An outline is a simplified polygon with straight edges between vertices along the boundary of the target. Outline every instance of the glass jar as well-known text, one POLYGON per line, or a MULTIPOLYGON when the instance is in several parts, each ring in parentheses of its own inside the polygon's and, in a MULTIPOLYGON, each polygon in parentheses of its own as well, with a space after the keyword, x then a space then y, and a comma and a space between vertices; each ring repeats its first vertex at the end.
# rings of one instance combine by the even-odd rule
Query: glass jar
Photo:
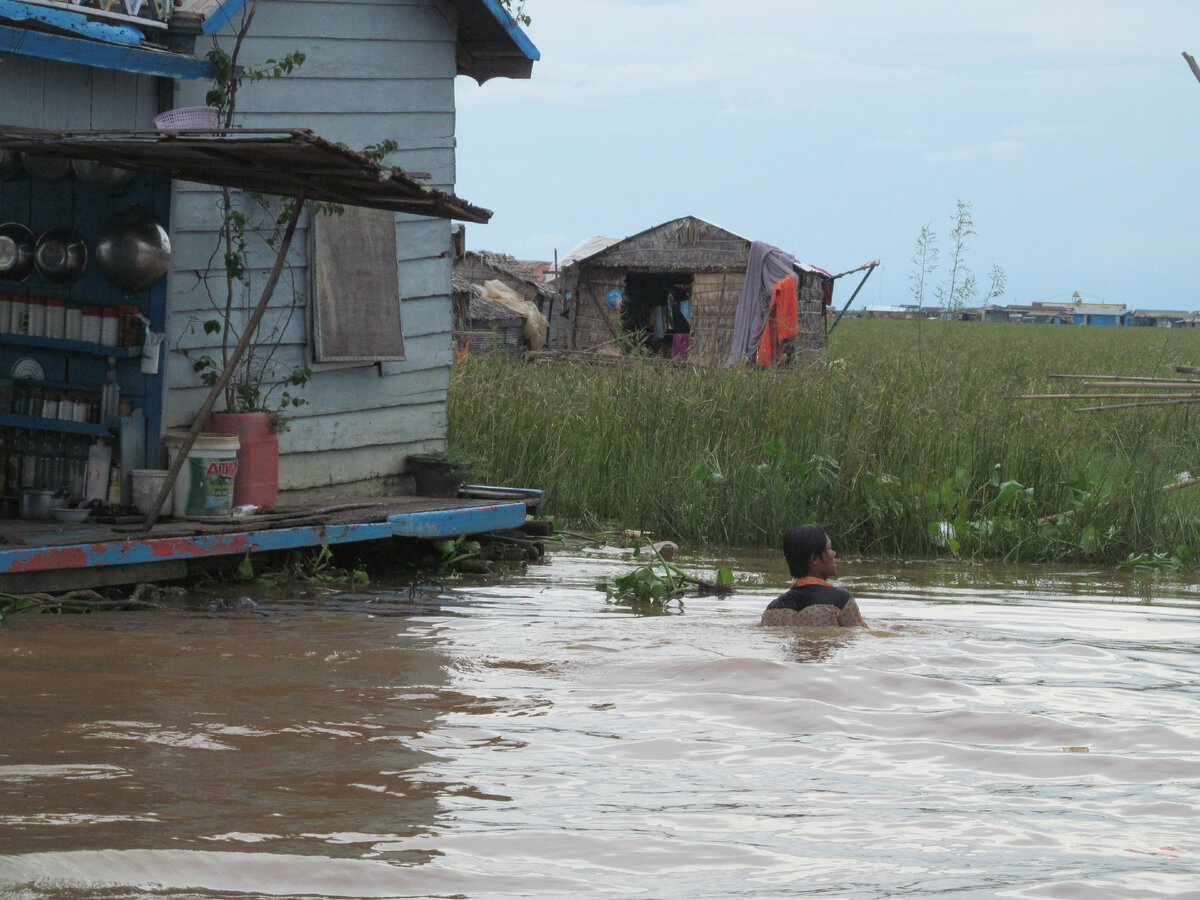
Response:
POLYGON ((65 338, 65 322, 66 304, 65 300, 54 298, 48 298, 45 302, 45 336, 49 338, 61 339, 65 338))
POLYGON ((65 339, 70 340, 79 341, 83 340, 83 308, 78 306, 71 305, 66 307, 65 312, 65 320, 64 335, 65 339))
POLYGON ((45 336, 46 316, 45 301, 41 298, 31 298, 28 301, 27 335, 38 337, 45 336))
POLYGON ((117 346, 119 335, 119 311, 117 307, 108 306, 102 308, 101 319, 101 331, 99 343, 105 346, 117 346))

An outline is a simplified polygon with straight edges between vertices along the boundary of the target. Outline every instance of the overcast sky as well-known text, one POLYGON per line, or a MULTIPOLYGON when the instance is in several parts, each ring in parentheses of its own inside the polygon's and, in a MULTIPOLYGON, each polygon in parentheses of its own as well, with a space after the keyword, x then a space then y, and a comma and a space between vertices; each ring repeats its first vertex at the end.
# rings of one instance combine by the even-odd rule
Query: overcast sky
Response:
MULTIPOLYGON (((548 261, 595 233, 623 237, 686 214, 699 217, 836 273, 878 258, 882 263, 854 305, 912 302, 912 255, 923 224, 934 229, 945 261, 956 200, 972 203, 976 234, 969 239, 967 261, 983 286, 994 264, 1007 272, 1006 303, 1067 301, 1076 290, 1085 300, 1124 303, 1133 308, 1200 309, 1200 87, 1180 53, 1200 54, 1200 4, 1197 0, 988 2, 880 0, 529 0, 530 37, 542 53, 531 80, 494 79, 482 85, 458 78, 458 195, 496 212, 489 226, 467 225, 467 246, 548 261)), ((834 304, 842 306, 857 280, 839 281, 834 304)))

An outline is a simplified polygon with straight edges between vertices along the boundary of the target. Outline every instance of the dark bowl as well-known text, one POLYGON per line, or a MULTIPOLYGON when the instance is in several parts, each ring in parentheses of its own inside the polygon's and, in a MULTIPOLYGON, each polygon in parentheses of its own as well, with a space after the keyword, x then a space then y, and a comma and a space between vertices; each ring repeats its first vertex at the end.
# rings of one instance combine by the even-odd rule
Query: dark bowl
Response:
POLYGON ((136 170, 109 166, 92 160, 72 159, 71 166, 77 180, 81 182, 105 191, 114 191, 128 184, 136 176, 136 170))
POLYGON ((56 284, 68 284, 75 281, 83 272, 87 263, 87 249, 82 235, 70 228, 57 228, 46 232, 38 239, 34 253, 36 269, 45 279, 56 284))
POLYGON ((0 181, 10 181, 19 178, 23 175, 23 171, 21 163, 21 156, 19 151, 6 149, 0 151, 0 181))
POLYGON ((35 246, 33 233, 25 226, 19 223, 11 222, 0 225, 0 278, 11 281, 22 281, 33 271, 35 246))
POLYGON ((110 283, 126 292, 137 292, 147 289, 165 275, 169 267, 171 246, 168 234, 147 209, 135 206, 118 214, 108 221, 102 229, 95 246, 96 261, 101 271, 110 283))
POLYGON ((60 180, 68 178, 71 174, 70 160, 65 157, 40 156, 23 152, 21 157, 23 169, 32 177, 47 180, 60 180))

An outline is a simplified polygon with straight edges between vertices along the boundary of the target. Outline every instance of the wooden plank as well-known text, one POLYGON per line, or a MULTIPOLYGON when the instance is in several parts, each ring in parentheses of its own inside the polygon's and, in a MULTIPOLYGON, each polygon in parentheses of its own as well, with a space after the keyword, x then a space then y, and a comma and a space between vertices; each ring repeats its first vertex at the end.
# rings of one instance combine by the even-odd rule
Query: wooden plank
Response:
POLYGON ((385 37, 395 44, 428 42, 455 43, 456 36, 453 26, 432 5, 345 3, 299 3, 288 0, 275 0, 260 7, 254 22, 254 32, 260 41, 267 35, 292 41, 292 48, 307 41, 313 45, 337 38, 376 36, 385 37))
MULTIPOLYGON (((365 447, 374 448, 386 447, 400 442, 405 434, 415 433, 423 438, 431 424, 445 422, 444 394, 431 395, 431 402, 423 403, 408 402, 404 405, 353 412, 342 412, 320 416, 309 416, 294 421, 303 423, 303 427, 293 426, 281 442, 281 456, 297 453, 340 451, 365 447)), ((340 463, 333 463, 333 470, 340 468, 340 463)))
POLYGON ((320 362, 404 358, 399 282, 397 272, 396 224, 393 213, 349 208, 340 216, 320 216, 314 224, 314 360, 320 362))
MULTIPOLYGON (((338 102, 348 96, 355 96, 354 115, 366 114, 392 116, 420 113, 443 113, 454 109, 454 81, 446 78, 398 79, 382 82, 378 79, 361 78, 318 79, 301 77, 297 74, 271 83, 268 87, 254 86, 239 96, 239 112, 246 116, 275 113, 280 110, 287 110, 301 116, 338 108, 338 102)), ((348 52, 353 53, 354 49, 347 47, 348 52)))

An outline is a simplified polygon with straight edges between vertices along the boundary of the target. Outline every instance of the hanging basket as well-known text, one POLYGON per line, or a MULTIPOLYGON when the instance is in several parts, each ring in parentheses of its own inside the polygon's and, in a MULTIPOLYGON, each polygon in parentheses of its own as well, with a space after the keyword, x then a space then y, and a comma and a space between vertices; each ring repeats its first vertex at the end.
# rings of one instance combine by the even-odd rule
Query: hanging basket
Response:
POLYGON ((172 109, 156 115, 153 120, 156 128, 161 131, 211 131, 219 128, 219 110, 215 107, 205 106, 172 109))

